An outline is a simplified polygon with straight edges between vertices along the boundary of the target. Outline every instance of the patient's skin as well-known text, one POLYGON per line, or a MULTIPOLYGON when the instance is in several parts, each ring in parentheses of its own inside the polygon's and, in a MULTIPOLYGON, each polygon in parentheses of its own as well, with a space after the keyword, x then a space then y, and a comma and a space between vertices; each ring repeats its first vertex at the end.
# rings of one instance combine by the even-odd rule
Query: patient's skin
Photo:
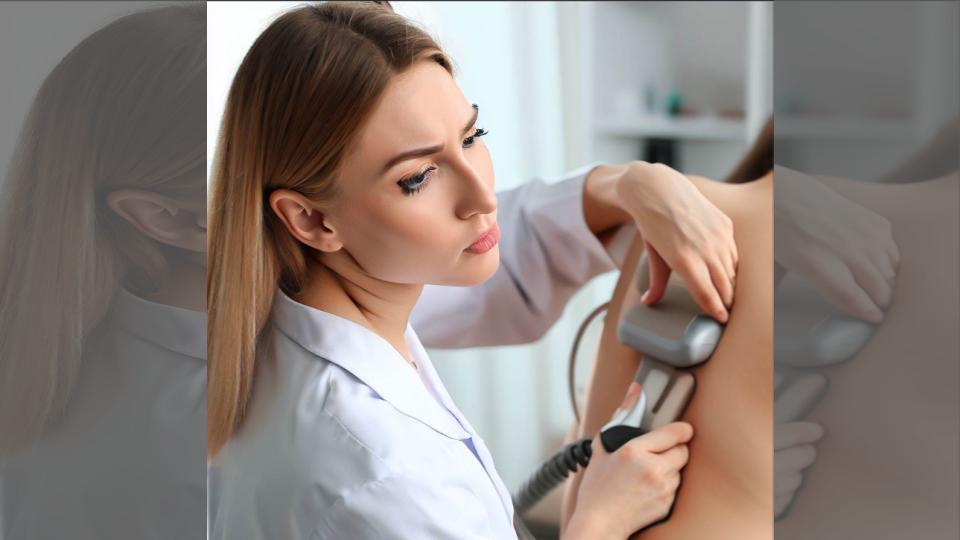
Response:
POLYGON ((798 491, 788 514, 776 526, 776 539, 839 538, 901 539, 906 538, 956 538, 959 529, 960 483, 957 412, 960 407, 958 388, 960 384, 960 295, 958 249, 960 222, 958 211, 960 177, 956 172, 937 179, 904 185, 875 184, 843 179, 824 179, 840 194, 890 219, 902 255, 894 295, 885 319, 863 349, 847 362, 818 370, 830 379, 830 389, 807 418, 824 426, 826 434, 818 445, 818 461, 805 472, 804 484, 798 491))
MULTIPOLYGON (((735 300, 724 335, 710 361, 692 370, 697 380, 697 390, 683 418, 694 426, 689 463, 682 473, 682 481, 671 518, 634 536, 646 539, 726 538, 735 539, 770 539, 773 535, 773 443, 772 338, 773 237, 772 218, 773 178, 770 174, 754 182, 732 185, 692 176, 695 185, 733 220, 739 253, 735 300)), ((607 422, 624 394, 642 356, 618 341, 615 326, 625 294, 636 294, 631 282, 641 250, 636 240, 625 260, 603 332, 578 436, 592 436, 607 422)), ((564 516, 570 516, 580 479, 579 474, 566 486, 564 516)))

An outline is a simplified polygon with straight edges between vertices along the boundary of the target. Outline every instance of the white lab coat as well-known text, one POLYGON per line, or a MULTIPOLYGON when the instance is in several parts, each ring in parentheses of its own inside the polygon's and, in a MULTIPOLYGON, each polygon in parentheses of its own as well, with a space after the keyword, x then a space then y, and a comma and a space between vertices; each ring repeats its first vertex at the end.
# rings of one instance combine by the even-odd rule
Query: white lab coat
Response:
POLYGON ((120 289, 94 340, 88 341, 79 377, 64 417, 41 437, 15 455, 0 462, 0 540, 62 540, 191 539, 202 540, 206 534, 206 313, 151 302, 120 289))
POLYGON ((498 195, 498 220, 502 229, 500 269, 486 284, 470 288, 426 286, 404 335, 420 370, 414 370, 388 342, 359 324, 298 303, 278 291, 271 320, 272 354, 259 362, 250 410, 242 426, 212 464, 216 486, 210 485, 217 504, 211 504, 212 539, 379 539, 516 538, 510 495, 498 475, 487 446, 449 397, 423 346, 459 347, 530 342, 540 337, 554 324, 571 295, 594 276, 616 268, 616 263, 586 226, 582 212, 582 184, 590 167, 584 167, 554 185, 536 181, 498 195))

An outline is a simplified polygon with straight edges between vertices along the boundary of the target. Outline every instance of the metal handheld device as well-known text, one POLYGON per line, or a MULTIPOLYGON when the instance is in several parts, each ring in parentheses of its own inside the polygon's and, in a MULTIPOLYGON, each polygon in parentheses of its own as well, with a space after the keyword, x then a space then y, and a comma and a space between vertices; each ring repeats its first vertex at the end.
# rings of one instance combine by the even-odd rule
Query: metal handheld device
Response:
POLYGON ((777 365, 798 368, 822 367, 843 362, 858 353, 869 340, 876 328, 873 324, 838 313, 812 286, 796 273, 787 273, 775 289, 775 322, 774 345, 775 361, 777 365))
MULTIPOLYGON (((626 296, 618 326, 618 337, 625 344, 644 354, 624 404, 600 432, 600 439, 607 452, 613 452, 630 440, 651 430, 679 419, 693 395, 695 384, 694 376, 684 369, 703 363, 711 356, 723 333, 723 325, 702 313, 678 279, 670 278, 663 298, 654 307, 639 303, 640 293, 646 289, 649 281, 648 264, 645 256, 640 260, 634 283, 635 290, 626 296)), ((514 496, 515 512, 521 513, 530 508, 571 473, 588 465, 592 453, 591 438, 585 438, 568 445, 544 463, 514 496)))
MULTIPOLYGON (((776 286, 774 304, 774 353, 775 357, 774 386, 774 412, 775 426, 802 420, 813 411, 829 390, 830 381, 822 369, 848 360, 860 352, 875 332, 876 325, 841 314, 798 273, 786 273, 776 286)), ((779 520, 790 512, 794 498, 790 503, 775 510, 775 519, 779 520)))
MULTIPOLYGON (((642 430, 647 431, 679 419, 693 395, 695 384, 694 376, 684 369, 704 363, 713 353, 723 332, 723 325, 702 312, 675 276, 671 276, 662 299, 652 307, 639 302, 640 294, 630 295, 631 304, 624 306, 618 325, 618 336, 620 341, 645 354, 635 378, 648 402, 643 415, 642 430)), ((647 289, 649 281, 649 268, 646 256, 640 261, 634 285, 637 293, 647 289)))
POLYGON ((866 345, 876 329, 875 325, 838 313, 810 284, 797 274, 788 272, 777 285, 775 296, 775 337, 774 342, 775 364, 775 419, 777 424, 798 421, 811 412, 826 393, 829 383, 828 378, 817 369, 837 364, 850 359, 866 345))

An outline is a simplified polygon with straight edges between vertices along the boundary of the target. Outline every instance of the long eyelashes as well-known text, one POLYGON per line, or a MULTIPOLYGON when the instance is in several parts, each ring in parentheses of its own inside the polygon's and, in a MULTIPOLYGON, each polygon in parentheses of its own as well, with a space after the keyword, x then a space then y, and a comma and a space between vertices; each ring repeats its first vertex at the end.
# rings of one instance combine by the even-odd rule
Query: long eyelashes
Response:
POLYGON ((424 186, 426 184, 429 173, 430 173, 438 168, 435 166, 429 166, 421 172, 409 177, 399 180, 397 183, 406 195, 412 195, 419 192, 424 186))
MULTIPOLYGON (((398 180, 397 184, 402 190, 405 195, 413 195, 420 192, 427 183, 430 173, 436 170, 436 166, 431 165, 417 174, 398 180)), ((463 147, 468 148, 472 147, 478 138, 488 134, 489 132, 482 128, 477 128, 474 133, 463 141, 463 147)))
POLYGON ((478 138, 488 134, 489 132, 482 128, 477 128, 473 135, 466 138, 463 142, 463 147, 467 148, 471 147, 474 143, 476 138, 478 138))

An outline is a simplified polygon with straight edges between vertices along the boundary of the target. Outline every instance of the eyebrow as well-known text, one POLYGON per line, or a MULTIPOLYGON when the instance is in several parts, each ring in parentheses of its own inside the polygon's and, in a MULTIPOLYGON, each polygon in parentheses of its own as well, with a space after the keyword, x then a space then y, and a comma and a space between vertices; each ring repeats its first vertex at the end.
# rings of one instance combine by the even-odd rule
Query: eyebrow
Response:
MULTIPOLYGON (((414 158, 429 155, 438 152, 443 148, 443 144, 406 151, 397 155, 389 160, 384 167, 381 174, 386 172, 398 163, 414 158)), ((465 135, 476 122, 478 117, 478 113, 479 109, 477 104, 472 104, 473 113, 469 121, 464 127, 461 132, 461 136, 465 135)))

